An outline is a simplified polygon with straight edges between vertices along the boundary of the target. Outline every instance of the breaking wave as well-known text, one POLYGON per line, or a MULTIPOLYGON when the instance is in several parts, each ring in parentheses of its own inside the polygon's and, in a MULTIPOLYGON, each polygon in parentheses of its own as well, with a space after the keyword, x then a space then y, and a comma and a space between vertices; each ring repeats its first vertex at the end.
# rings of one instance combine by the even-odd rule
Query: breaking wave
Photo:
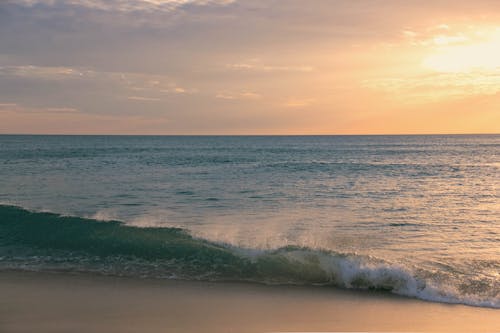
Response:
POLYGON ((381 290, 431 301, 466 304, 477 306, 500 308, 500 299, 497 281, 490 285, 475 286, 472 280, 469 284, 475 288, 465 288, 463 283, 457 286, 441 278, 440 272, 433 272, 417 267, 409 267, 372 257, 292 246, 269 250, 245 249, 194 237, 186 230, 179 228, 163 228, 130 226, 118 221, 102 221, 85 218, 66 216, 45 212, 35 212, 14 206, 0 205, 0 269, 85 272, 125 276, 220 281, 247 281, 271 284, 290 284, 334 286, 343 288, 381 290))

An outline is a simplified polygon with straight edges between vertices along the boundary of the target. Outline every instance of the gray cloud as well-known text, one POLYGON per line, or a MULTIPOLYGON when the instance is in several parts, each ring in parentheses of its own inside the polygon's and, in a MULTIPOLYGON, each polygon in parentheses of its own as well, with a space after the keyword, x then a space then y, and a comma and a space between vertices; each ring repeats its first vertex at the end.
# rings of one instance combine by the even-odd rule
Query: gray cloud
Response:
POLYGON ((60 6, 70 6, 88 8, 93 10, 106 11, 130 12, 133 11, 149 11, 147 12, 158 11, 169 12, 191 5, 197 6, 216 5, 225 5, 230 4, 234 0, 7 0, 7 3, 17 4, 18 5, 31 8, 37 6, 57 7, 60 6))

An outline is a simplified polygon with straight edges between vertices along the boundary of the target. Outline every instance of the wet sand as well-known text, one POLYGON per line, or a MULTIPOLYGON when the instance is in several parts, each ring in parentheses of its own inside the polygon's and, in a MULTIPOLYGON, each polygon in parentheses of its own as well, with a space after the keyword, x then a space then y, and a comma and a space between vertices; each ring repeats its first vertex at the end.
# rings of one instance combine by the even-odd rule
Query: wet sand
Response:
POLYGON ((433 303, 375 292, 362 292, 310 287, 268 286, 239 283, 218 283, 121 278, 86 275, 10 272, 1 272, 0 277, 0 333, 19 332, 251 332, 357 331, 368 332, 394 331, 405 332, 500 332, 500 310, 457 305, 433 303))

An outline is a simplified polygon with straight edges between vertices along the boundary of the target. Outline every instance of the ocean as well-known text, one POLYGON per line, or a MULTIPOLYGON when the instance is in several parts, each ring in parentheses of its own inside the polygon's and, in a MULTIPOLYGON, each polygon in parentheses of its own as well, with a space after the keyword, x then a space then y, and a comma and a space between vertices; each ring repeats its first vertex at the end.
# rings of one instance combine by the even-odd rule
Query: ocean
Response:
POLYGON ((0 270, 84 273, 145 278, 247 282, 269 284, 310 285, 351 289, 379 290, 432 301, 500 308, 500 135, 358 136, 56 136, 0 135, 0 270))

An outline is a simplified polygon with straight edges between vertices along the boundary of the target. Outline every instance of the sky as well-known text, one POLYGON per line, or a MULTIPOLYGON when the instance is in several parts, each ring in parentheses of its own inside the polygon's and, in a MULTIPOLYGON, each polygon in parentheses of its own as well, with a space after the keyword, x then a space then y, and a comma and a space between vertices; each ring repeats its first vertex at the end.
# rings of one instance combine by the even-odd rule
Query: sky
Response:
POLYGON ((500 133, 500 0, 364 0, 100 0, 0 0, 0 133, 61 134, 199 134, 203 135, 262 134, 405 134, 444 133, 500 133))

